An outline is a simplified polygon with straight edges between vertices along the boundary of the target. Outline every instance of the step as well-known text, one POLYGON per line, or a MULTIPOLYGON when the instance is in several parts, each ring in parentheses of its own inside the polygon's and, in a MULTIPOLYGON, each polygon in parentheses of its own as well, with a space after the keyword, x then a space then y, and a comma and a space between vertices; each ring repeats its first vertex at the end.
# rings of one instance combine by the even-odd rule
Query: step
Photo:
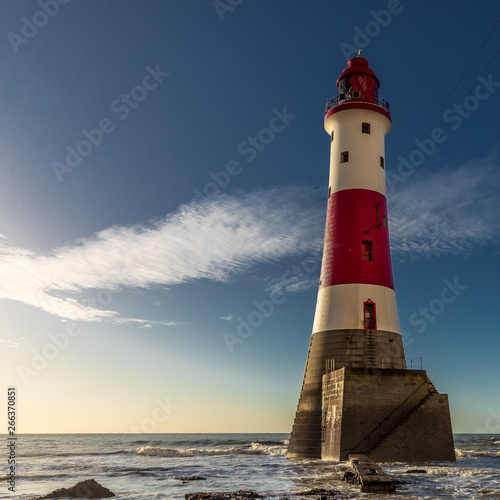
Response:
POLYGON ((349 460, 356 476, 361 486, 361 491, 368 493, 390 493, 395 491, 395 484, 388 474, 383 471, 380 466, 371 460, 365 454, 349 454, 349 460))
POLYGON ((408 420, 430 397, 432 393, 428 393, 424 398, 405 415, 401 418, 399 422, 384 436, 373 446, 371 452, 375 451, 379 447, 388 439, 408 420))

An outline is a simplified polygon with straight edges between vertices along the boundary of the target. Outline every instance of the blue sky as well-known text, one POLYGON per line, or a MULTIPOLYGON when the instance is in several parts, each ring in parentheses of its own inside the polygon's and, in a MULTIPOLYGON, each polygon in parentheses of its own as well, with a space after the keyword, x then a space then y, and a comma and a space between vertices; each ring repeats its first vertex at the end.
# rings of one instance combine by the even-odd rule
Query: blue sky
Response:
POLYGON ((500 6, 492 2, 444 1, 432 4, 408 0, 355 3, 246 0, 121 1, 0 2, 0 236, 1 371, 4 384, 17 386, 21 432, 290 432, 298 398, 314 314, 325 218, 330 142, 323 128, 324 104, 337 93, 335 82, 358 45, 381 81, 380 96, 390 101, 393 127, 386 139, 386 164, 389 181, 390 233, 398 307, 407 358, 420 358, 439 391, 449 394, 455 432, 500 432, 498 305, 500 155, 497 123, 500 100, 500 26, 487 38, 500 16, 500 6))

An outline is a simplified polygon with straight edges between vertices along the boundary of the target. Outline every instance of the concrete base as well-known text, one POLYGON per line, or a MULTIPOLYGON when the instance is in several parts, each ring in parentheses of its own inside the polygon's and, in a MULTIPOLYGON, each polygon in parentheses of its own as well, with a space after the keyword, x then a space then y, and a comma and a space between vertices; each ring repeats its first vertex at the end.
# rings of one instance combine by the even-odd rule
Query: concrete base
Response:
POLYGON ((402 339, 399 333, 377 330, 376 335, 372 331, 358 330, 336 330, 332 331, 314 333, 311 338, 303 381, 296 415, 287 452, 287 457, 312 458, 321 458, 321 421, 323 377, 327 360, 334 360, 336 369, 346 366, 365 368, 371 374, 370 367, 393 368, 402 369, 406 368, 402 339))
POLYGON ((447 395, 438 394, 423 370, 373 369, 349 368, 345 367, 323 375, 323 396, 321 434, 321 458, 336 461, 345 461, 351 453, 364 453, 376 461, 403 461, 407 462, 430 461, 455 461, 455 453, 447 395))

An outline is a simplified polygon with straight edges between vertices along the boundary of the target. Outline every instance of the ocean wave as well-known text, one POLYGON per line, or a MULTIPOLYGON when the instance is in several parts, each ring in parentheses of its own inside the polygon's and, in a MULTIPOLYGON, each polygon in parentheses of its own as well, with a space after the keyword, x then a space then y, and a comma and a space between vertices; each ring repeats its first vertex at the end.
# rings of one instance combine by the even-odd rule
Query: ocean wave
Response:
POLYGON ((153 456, 174 457, 204 456, 227 455, 269 455, 271 456, 284 455, 286 450, 284 444, 279 444, 267 445, 260 442, 252 442, 250 447, 243 448, 239 447, 223 448, 193 448, 185 449, 149 446, 141 447, 137 448, 136 453, 139 455, 153 456))
POLYGON ((256 442, 252 442, 251 446, 252 450, 253 450, 259 453, 268 455, 275 456, 285 455, 286 450, 286 446, 281 443, 277 444, 270 442, 266 442, 258 441, 256 442), (271 444, 264 444, 269 443, 271 444))
POLYGON ((30 453, 19 454, 18 456, 21 458, 33 458, 56 457, 69 457, 92 456, 96 456, 107 455, 105 456, 114 455, 125 455, 130 454, 135 452, 129 450, 118 450, 114 451, 90 452, 72 452, 62 453, 58 452, 52 453, 43 452, 30 454, 30 453))
POLYGON ((253 443, 257 443, 265 445, 284 445, 288 444, 288 440, 264 440, 258 439, 254 441, 252 441, 252 445, 253 443))
POLYGON ((478 491, 479 495, 482 497, 496 498, 500 498, 500 488, 483 488, 478 491))
MULTIPOLYGON (((176 447, 188 447, 192 448, 196 447, 203 448, 207 448, 223 446, 232 447, 239 447, 250 446, 252 440, 246 439, 212 439, 209 438, 205 439, 178 440, 174 440, 168 443, 171 446, 176 447)), ((167 443, 157 442, 159 441, 151 442, 145 444, 152 446, 154 445, 159 446, 167 443)))
POLYGON ((198 448, 182 449, 148 446, 137 448, 136 453, 139 455, 153 456, 174 457, 203 456, 241 454, 249 451, 238 448, 220 449, 202 449, 198 448))
MULTIPOLYGON (((46 479, 50 479, 60 477, 65 477, 72 476, 72 474, 70 473, 58 473, 50 472, 52 473, 44 474, 17 474, 16 472, 16 479, 40 479, 38 478, 46 479)), ((5 481, 11 478, 9 477, 11 476, 6 475, 0 475, 0 481, 5 481)))
POLYGON ((455 454, 457 459, 468 458, 475 458, 479 457, 488 458, 500 458, 500 451, 470 450, 465 450, 455 449, 455 454))

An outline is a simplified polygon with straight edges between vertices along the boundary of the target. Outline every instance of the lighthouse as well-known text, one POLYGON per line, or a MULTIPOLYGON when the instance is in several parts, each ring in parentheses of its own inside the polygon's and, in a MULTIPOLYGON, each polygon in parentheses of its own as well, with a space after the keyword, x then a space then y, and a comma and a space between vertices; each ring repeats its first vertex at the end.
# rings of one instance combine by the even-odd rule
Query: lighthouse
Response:
POLYGON ((407 370, 399 323, 391 260, 386 190, 385 137, 391 128, 390 106, 378 93, 380 82, 366 60, 359 56, 350 60, 337 81, 338 95, 328 102, 324 122, 325 129, 330 139, 330 164, 324 249, 315 315, 301 392, 287 453, 288 457, 346 460, 351 453, 366 453, 377 460, 455 460, 454 448, 447 394, 439 394, 425 370, 407 370))

